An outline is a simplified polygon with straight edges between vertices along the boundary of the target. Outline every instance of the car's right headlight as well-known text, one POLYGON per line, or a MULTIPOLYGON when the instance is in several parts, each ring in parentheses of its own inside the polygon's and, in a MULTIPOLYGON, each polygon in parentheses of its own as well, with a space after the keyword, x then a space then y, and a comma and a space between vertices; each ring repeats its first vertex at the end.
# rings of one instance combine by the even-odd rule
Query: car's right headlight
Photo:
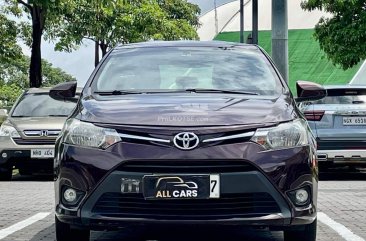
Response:
POLYGON ((108 128, 104 128, 96 126, 91 123, 83 122, 76 119, 68 119, 65 124, 62 133, 63 137, 62 141, 68 144, 81 146, 86 147, 105 149, 118 142, 122 141, 122 140, 117 131, 113 129, 108 128))
POLYGON ((306 121, 302 119, 298 119, 293 121, 281 124, 275 127, 258 129, 254 135, 251 140, 254 142, 259 144, 268 150, 276 150, 285 148, 289 148, 301 146, 309 145, 308 132, 308 127, 306 121))
POLYGON ((0 130, 0 137, 9 137, 20 138, 20 136, 17 130, 12 126, 6 123, 3 123, 3 125, 1 125, 0 130))

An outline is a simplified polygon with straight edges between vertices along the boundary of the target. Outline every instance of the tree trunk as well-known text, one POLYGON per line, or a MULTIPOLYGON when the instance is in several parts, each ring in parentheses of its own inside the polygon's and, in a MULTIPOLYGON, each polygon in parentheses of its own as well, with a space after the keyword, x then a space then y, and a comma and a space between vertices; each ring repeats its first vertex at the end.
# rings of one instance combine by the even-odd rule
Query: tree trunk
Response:
POLYGON ((99 55, 99 41, 95 41, 95 66, 96 68, 99 63, 100 58, 99 55))
POLYGON ((44 25, 44 13, 41 8, 37 6, 33 6, 31 10, 32 22, 32 39, 30 67, 29 73, 30 87, 39 88, 42 84, 42 72, 41 51, 41 47, 42 37, 44 25))

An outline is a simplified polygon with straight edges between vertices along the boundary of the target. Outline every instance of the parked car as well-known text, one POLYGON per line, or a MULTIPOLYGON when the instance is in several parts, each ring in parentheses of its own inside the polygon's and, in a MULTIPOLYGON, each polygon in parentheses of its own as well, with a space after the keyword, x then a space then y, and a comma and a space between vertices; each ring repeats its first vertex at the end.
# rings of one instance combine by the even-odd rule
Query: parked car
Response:
POLYGON ((349 166, 354 167, 366 165, 366 86, 360 86, 341 85, 337 86, 327 86, 323 87, 327 90, 327 97, 313 102, 305 102, 301 104, 301 108, 304 112, 305 116, 308 121, 311 128, 316 137, 318 146, 317 157, 321 168, 327 168, 337 166, 349 166))
POLYGON ((50 88, 42 88, 38 89, 30 89, 22 94, 9 113, 9 116, 4 110, 2 115, 7 117, 1 126, 0 131, 0 180, 5 181, 11 180, 13 168, 18 168, 21 175, 29 175, 36 173, 44 172, 49 174, 53 173, 53 162, 55 141, 67 117, 76 106, 77 98, 75 97, 61 100, 57 100, 50 98, 49 93, 50 88))
MULTIPOLYGON (((302 240, 311 241, 316 240, 318 178, 315 140, 302 114, 298 109, 287 85, 266 53, 257 46, 223 42, 193 42, 153 42, 127 45, 114 48, 96 69, 83 91, 77 106, 66 122, 56 144, 55 157, 56 236, 58 241, 75 240, 89 240, 90 230, 112 230, 120 228, 156 227, 167 225, 182 228, 186 225, 220 225, 266 227, 283 230, 286 241, 302 240)), ((307 82, 298 82, 299 102, 325 97, 325 92, 321 86, 307 82)), ((76 85, 65 83, 54 88, 49 94, 55 99, 71 95, 76 85)))

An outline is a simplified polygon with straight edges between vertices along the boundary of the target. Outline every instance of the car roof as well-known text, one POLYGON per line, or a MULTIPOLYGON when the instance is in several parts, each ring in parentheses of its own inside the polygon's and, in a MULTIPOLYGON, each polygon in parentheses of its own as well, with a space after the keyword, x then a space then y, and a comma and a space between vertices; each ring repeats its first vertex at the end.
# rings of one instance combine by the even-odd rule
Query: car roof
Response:
MULTIPOLYGON (((52 87, 44 87, 40 88, 29 88, 26 92, 26 93, 31 94, 38 94, 49 93, 49 91, 50 91, 52 87)), ((81 93, 81 92, 83 88, 79 87, 77 87, 76 92, 77 93, 81 93)))
POLYGON ((124 45, 120 45, 115 48, 115 50, 118 50, 132 48, 149 48, 158 47, 156 48, 163 47, 214 47, 219 48, 240 47, 254 50, 259 48, 257 45, 247 44, 238 43, 222 41, 193 41, 182 40, 178 41, 152 41, 136 43, 128 44, 124 45))

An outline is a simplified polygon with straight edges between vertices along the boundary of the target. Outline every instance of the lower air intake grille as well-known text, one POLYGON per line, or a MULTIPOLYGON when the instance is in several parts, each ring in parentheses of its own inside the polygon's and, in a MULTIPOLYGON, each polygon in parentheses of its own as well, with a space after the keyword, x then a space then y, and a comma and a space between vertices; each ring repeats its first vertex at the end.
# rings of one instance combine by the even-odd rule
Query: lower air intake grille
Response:
POLYGON ((145 218, 169 220, 177 219, 182 220, 198 220, 221 219, 241 218, 258 217, 281 212, 279 207, 273 198, 267 193, 258 193, 227 195, 222 196, 220 199, 198 200, 145 200, 141 194, 133 194, 105 193, 97 202, 92 210, 94 214, 110 217, 131 218, 145 218))
POLYGON ((44 139, 27 139, 17 138, 13 138, 14 142, 18 145, 55 145, 56 140, 44 139))

